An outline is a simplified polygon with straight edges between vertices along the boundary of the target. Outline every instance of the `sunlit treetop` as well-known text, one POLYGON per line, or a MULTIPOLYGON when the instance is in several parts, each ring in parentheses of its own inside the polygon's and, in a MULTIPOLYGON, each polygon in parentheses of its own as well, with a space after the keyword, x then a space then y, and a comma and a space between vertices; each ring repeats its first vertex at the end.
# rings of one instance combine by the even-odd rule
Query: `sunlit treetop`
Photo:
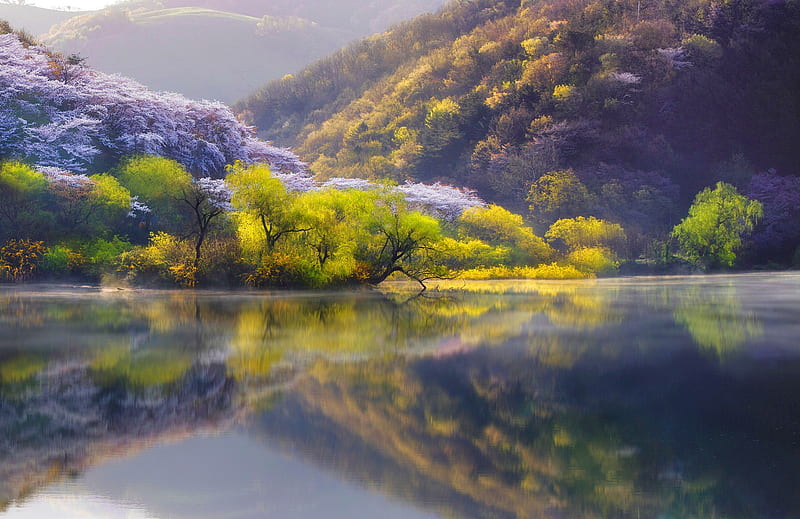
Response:
POLYGON ((420 209, 446 221, 456 221, 465 210, 474 207, 482 207, 487 204, 478 196, 474 190, 446 185, 438 182, 433 184, 415 183, 408 182, 399 186, 393 186, 364 179, 334 177, 318 184, 317 189, 330 189, 347 190, 352 189, 366 191, 377 189, 382 189, 402 194, 406 202, 412 207, 420 209))

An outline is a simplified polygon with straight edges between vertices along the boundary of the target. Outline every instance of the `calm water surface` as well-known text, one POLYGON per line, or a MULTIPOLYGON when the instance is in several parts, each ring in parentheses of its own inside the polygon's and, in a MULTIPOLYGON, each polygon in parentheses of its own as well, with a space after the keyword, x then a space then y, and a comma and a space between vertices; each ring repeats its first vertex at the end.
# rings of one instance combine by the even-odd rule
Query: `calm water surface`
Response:
POLYGON ((326 293, 231 293, 127 291, 89 288, 0 286, 0 518, 383 518, 800 518, 800 274, 773 274, 564 282, 464 283, 458 291, 432 290, 421 298, 403 290, 326 293))

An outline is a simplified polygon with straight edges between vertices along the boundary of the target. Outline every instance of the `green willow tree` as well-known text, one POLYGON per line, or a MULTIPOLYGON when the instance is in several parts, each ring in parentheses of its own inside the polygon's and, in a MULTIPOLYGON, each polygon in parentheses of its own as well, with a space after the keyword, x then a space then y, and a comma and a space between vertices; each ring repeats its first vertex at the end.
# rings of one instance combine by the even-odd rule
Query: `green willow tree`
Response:
POLYGON ((180 163, 167 158, 155 156, 133 156, 123 162, 114 174, 123 186, 152 210, 151 229, 175 233, 181 232, 192 219, 185 204, 181 200, 186 192, 190 192, 192 185, 192 176, 180 163))
POLYGON ((364 280, 370 284, 379 284, 395 272, 399 272, 418 282, 425 289, 424 279, 432 277, 438 277, 441 273, 432 260, 437 244, 441 238, 441 229, 438 221, 434 218, 416 211, 410 211, 405 201, 398 195, 385 194, 377 200, 372 213, 366 223, 367 237, 358 247, 356 257, 362 267, 364 280))
POLYGON ((18 162, 3 162, 0 166, 0 225, 0 237, 8 237, 15 238, 39 236, 43 228, 47 227, 49 222, 45 210, 45 196, 48 184, 44 175, 25 164, 18 162))
POLYGON ((299 216, 292 206, 296 196, 288 191, 281 181, 272 174, 268 166, 260 164, 249 166, 235 164, 229 168, 227 181, 232 190, 231 204, 238 212, 239 228, 240 234, 251 234, 258 228, 263 235, 253 241, 261 243, 261 254, 273 252, 279 240, 291 234, 304 232, 308 230, 300 225, 299 216))
POLYGON ((692 263, 708 268, 731 267, 734 263, 737 251, 741 246, 743 236, 751 231, 763 213, 761 203, 747 198, 739 193, 734 186, 719 181, 714 189, 707 188, 697 194, 687 216, 673 229, 672 236, 679 242, 681 254, 692 263))

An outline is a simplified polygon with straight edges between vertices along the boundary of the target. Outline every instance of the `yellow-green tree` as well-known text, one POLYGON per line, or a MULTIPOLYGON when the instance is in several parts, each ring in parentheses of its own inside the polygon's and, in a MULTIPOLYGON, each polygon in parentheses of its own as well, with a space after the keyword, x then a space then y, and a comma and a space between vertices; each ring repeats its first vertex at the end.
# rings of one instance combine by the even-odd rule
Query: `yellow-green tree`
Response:
POLYGON ((477 238, 496 247, 508 247, 510 251, 508 262, 515 265, 536 265, 550 261, 554 254, 553 249, 540 237, 536 235, 530 227, 524 225, 522 216, 513 213, 497 205, 489 205, 485 207, 473 207, 465 210, 459 220, 460 234, 462 238, 477 238))
POLYGON ((20 162, 2 162, 0 166, 0 224, 0 236, 11 237, 30 237, 35 232, 38 236, 42 231, 43 224, 47 223, 47 215, 44 210, 47 181, 43 174, 20 162))
POLYGON ((378 284, 396 272, 400 272, 417 281, 425 288, 424 279, 441 274, 433 261, 436 249, 436 244, 441 237, 441 229, 437 220, 421 213, 409 210, 405 201, 401 195, 386 192, 380 194, 366 222, 366 234, 359 243, 356 258, 360 266, 359 276, 369 284, 378 284))
POLYGON ((585 272, 601 273, 615 270, 618 266, 617 260, 623 253, 626 242, 626 234, 621 225, 593 217, 579 217, 560 219, 553 223, 545 234, 545 238, 552 244, 565 251, 567 261, 585 272))
POLYGON ((330 281, 343 280, 352 277, 356 267, 355 255, 357 244, 365 239, 365 227, 368 219, 372 213, 377 200, 377 193, 353 189, 342 190, 334 189, 306 192, 298 198, 297 205, 303 228, 308 229, 300 237, 300 241, 309 248, 323 273, 330 281))
POLYGON ((572 170, 558 170, 544 174, 531 185, 527 198, 531 213, 544 223, 550 223, 557 219, 586 214, 590 209, 593 198, 586 187, 572 170))
POLYGON ((626 233, 621 225, 591 216, 589 217, 578 216, 574 218, 561 219, 553 223, 545 234, 545 238, 552 242, 560 241, 570 250, 588 247, 605 247, 619 254, 623 250, 626 239, 626 233))
POLYGON ((180 232, 187 227, 189 216, 186 205, 180 201, 183 194, 191 189, 192 181, 192 176, 181 164, 173 160, 162 157, 152 156, 133 156, 124 161, 114 173, 122 185, 128 189, 132 196, 138 197, 139 201, 147 205, 152 211, 150 225, 156 229, 174 233, 180 232))
POLYGON ((690 262, 709 268, 726 267, 732 266, 736 258, 736 252, 741 246, 743 236, 751 231, 763 213, 762 203, 751 200, 738 193, 735 186, 719 181, 714 189, 706 188, 697 194, 687 216, 673 230, 672 235, 679 243, 681 252, 690 262))
POLYGON ((267 165, 257 164, 247 166, 237 163, 229 168, 229 172, 226 179, 232 191, 231 204, 238 211, 236 215, 240 237, 247 249, 257 252, 259 256, 272 251, 280 240, 289 235, 306 231, 308 228, 302 227, 299 216, 293 205, 297 196, 289 192, 280 180, 272 174, 267 165))

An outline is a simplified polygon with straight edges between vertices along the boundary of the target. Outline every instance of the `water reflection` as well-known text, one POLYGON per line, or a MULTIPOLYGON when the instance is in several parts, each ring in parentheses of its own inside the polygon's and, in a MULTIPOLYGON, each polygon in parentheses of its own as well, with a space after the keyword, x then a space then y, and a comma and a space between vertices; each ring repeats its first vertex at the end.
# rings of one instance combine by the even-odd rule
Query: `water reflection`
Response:
POLYGON ((661 366, 637 367, 578 362, 571 370, 553 370, 531 359, 500 358, 483 351, 448 359, 423 359, 407 365, 373 362, 357 365, 319 364, 278 407, 260 418, 254 430, 268 441, 283 441, 296 453, 378 487, 391 495, 402 496, 452 517, 795 517, 798 511, 796 468, 800 458, 796 412, 800 410, 800 363, 785 367, 778 380, 754 373, 726 374, 719 364, 687 351, 661 366), (792 395, 778 403, 769 400, 775 394, 792 395))
MULTIPOLYGON (((127 457, 156 445, 206 433, 227 434, 242 425, 269 450, 278 447, 329 472, 447 517, 644 517, 667 516, 788 517, 800 514, 795 468, 800 460, 800 351, 795 343, 800 333, 800 275, 522 284, 478 283, 451 292, 444 285, 429 298, 402 293, 270 294, 0 288, 0 511, 69 475, 77 477, 108 458, 127 457)), ((258 480, 263 465, 240 477, 258 480)), ((170 517, 192 517, 171 509, 170 517)))

